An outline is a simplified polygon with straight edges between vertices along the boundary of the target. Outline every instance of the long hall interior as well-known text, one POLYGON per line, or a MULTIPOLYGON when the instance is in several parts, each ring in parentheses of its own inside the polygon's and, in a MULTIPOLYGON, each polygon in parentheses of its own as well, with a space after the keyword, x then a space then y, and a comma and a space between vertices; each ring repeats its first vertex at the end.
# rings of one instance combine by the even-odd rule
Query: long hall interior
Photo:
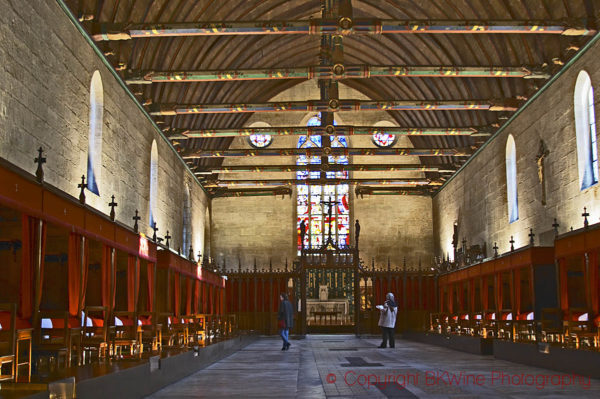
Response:
POLYGON ((600 0, 113 0, 0 0, 0 398, 284 398, 462 398, 597 397, 600 390, 600 194, 596 116, 600 95, 600 0))

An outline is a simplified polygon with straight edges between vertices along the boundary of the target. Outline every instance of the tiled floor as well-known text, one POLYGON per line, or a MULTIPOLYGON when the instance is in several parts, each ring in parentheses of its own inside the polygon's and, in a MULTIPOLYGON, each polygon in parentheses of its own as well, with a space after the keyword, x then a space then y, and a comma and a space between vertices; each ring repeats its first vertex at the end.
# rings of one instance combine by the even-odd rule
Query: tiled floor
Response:
POLYGON ((151 398, 356 398, 527 398, 535 397, 554 398, 600 398, 600 381, 577 377, 548 370, 525 366, 488 357, 473 355, 410 341, 397 340, 395 349, 378 349, 379 339, 358 339, 353 336, 327 335, 311 335, 303 340, 293 340, 290 351, 281 351, 281 340, 274 338, 263 338, 217 363, 154 394, 151 398))

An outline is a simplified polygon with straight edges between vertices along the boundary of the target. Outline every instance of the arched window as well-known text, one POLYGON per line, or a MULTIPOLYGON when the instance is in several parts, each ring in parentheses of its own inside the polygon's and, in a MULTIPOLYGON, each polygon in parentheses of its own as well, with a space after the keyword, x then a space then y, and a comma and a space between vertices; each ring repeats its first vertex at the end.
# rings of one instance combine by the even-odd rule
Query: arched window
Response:
POLYGON ((581 71, 578 76, 576 83, 574 97, 574 106, 576 130, 577 149, 579 178, 581 190, 585 189, 597 183, 598 183, 598 156, 597 151, 596 128, 593 87, 589 76, 587 72, 581 71))
MULTIPOLYGON (((272 142, 272 136, 264 134, 253 134, 248 137, 249 144, 253 147, 258 148, 265 148, 269 146, 272 142)), ((250 128, 261 127, 270 127, 271 125, 265 122, 257 121, 248 126, 250 128)))
POLYGON ((191 220, 191 198, 189 185, 186 184, 184 190, 183 213, 183 222, 182 243, 183 253, 186 254, 188 253, 191 242, 192 237, 191 220))
POLYGON ((516 148, 514 139, 512 135, 509 135, 507 140, 506 149, 506 168, 507 190, 509 224, 519 219, 518 204, 517 177, 516 156, 516 148))
MULTIPOLYGON (((301 247, 300 225, 303 220, 307 228, 304 244, 305 248, 319 248, 326 242, 330 228, 334 244, 342 247, 349 246, 349 227, 350 223, 349 202, 349 184, 340 184, 336 185, 297 185, 297 225, 298 237, 297 242, 299 252, 301 247), (338 202, 331 208, 331 219, 329 219, 329 206, 323 203, 331 201, 338 202)), ((298 142, 298 148, 322 147, 322 136, 301 136, 298 142)), ((297 165, 317 165, 321 163, 321 157, 301 155, 297 160, 297 165)), ((298 180, 319 179, 321 171, 297 171, 298 180)), ((332 147, 348 147, 345 136, 330 136, 332 147)), ((347 165, 349 159, 345 156, 329 156, 329 163, 347 165)), ((348 171, 340 172, 326 172, 326 178, 348 179, 348 171)), ((320 115, 309 119, 307 126, 320 126, 320 115)))
POLYGON ((158 191, 158 156, 157 145, 155 140, 153 140, 151 149, 150 172, 150 188, 149 211, 149 216, 150 226, 153 227, 156 223, 156 215, 158 199, 157 197, 158 191))
POLYGON ((102 137, 103 115, 103 89, 101 77, 99 71, 94 71, 90 86, 90 101, 89 124, 89 139, 87 169, 87 186, 89 191, 99 195, 99 183, 101 174, 102 162, 102 137))

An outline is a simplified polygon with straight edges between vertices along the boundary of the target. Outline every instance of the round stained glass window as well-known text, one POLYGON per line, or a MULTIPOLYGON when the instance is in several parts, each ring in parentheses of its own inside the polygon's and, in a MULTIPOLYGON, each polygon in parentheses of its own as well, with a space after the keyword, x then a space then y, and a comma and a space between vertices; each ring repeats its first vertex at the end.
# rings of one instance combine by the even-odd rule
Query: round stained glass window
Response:
POLYGON ((379 147, 390 147, 395 144, 396 140, 396 136, 392 134, 379 133, 375 133, 374 135, 373 133, 372 139, 375 145, 379 147))
POLYGON ((273 138, 269 135, 258 134, 254 134, 249 136, 249 141, 252 146, 256 148, 263 148, 268 147, 271 143, 273 138))

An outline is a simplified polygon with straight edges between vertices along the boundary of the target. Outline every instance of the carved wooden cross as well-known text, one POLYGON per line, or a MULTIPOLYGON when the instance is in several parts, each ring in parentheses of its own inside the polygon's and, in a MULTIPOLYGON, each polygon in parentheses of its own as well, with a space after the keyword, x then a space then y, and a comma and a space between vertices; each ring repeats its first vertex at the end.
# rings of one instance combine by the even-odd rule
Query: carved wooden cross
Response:
POLYGON ((584 228, 587 228, 589 225, 588 219, 587 219, 590 215, 587 211, 586 207, 584 207, 584 211, 581 216, 584 217, 584 228))
POLYGON ((494 247, 493 245, 494 253, 494 257, 497 257, 498 255, 498 249, 499 249, 496 242, 494 242, 494 247))
POLYGON ((41 146, 38 150, 39 155, 35 158, 34 162, 37 163, 36 177, 38 181, 38 182, 42 182, 44 177, 44 173, 42 165, 46 162, 46 158, 42 156, 43 152, 43 150, 41 146))
POLYGON ((136 208, 135 212, 135 216, 132 218, 134 221, 134 232, 137 233, 138 233, 139 226, 138 225, 138 221, 142 219, 141 218, 138 214, 138 210, 136 208))
POLYGON ((509 242, 511 245, 510 250, 513 251, 514 251, 514 244, 515 242, 513 236, 511 236, 511 238, 509 242))
POLYGON ((79 197, 79 200, 81 204, 85 204, 85 194, 84 189, 85 189, 88 187, 86 182, 85 184, 85 175, 82 175, 81 180, 82 178, 81 182, 77 187, 81 189, 79 197))
POLYGON ((157 225, 157 224, 155 221, 152 227, 153 232, 154 230, 153 237, 154 238, 152 238, 154 242, 157 242, 157 234, 156 234, 158 230, 157 225))
POLYGON ((554 218, 554 223, 552 225, 553 229, 554 227, 555 236, 558 236, 558 228, 560 225, 558 223, 556 218, 554 218))
POLYGON ((117 205, 119 204, 115 202, 115 197, 113 194, 111 197, 112 201, 109 203, 107 204, 111 207, 110 216, 111 220, 114 221, 115 219, 115 207, 119 206, 117 205))
POLYGON ((544 162, 545 158, 549 155, 549 150, 547 149, 543 140, 540 140, 540 145, 538 153, 536 156, 536 160, 538 169, 538 177, 541 185, 542 193, 542 197, 541 199, 542 205, 546 205, 546 198, 545 179, 545 175, 544 162))
POLYGON ((170 240, 172 237, 170 235, 168 229, 165 236, 166 242, 166 246, 168 249, 170 244, 170 240))
POLYGON ((534 246, 534 240, 535 234, 533 232, 532 228, 530 228, 530 232, 528 236, 530 237, 530 245, 534 246))

